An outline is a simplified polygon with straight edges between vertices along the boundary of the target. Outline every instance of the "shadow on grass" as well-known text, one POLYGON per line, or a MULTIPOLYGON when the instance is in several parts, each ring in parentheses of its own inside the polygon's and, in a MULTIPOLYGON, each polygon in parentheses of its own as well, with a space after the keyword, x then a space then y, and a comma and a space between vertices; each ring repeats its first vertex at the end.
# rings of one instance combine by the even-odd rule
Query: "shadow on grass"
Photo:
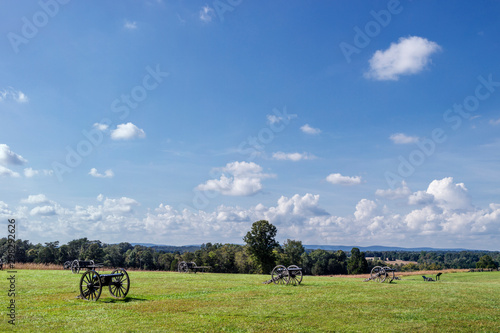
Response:
POLYGON ((121 299, 109 298, 102 301, 105 303, 124 303, 140 301, 147 301, 147 299, 136 298, 132 297, 127 297, 123 299, 121 299))

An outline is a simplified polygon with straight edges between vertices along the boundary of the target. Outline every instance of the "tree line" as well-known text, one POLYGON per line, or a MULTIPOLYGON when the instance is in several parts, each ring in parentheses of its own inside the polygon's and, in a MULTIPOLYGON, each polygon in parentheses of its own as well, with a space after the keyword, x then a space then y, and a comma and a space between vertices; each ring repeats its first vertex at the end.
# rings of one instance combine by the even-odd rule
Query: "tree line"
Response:
MULTIPOLYGON (((232 244, 208 243, 201 245, 199 249, 187 252, 158 250, 154 248, 125 242, 117 244, 107 244, 97 240, 89 240, 85 238, 75 239, 61 246, 58 241, 35 245, 26 240, 16 240, 15 260, 19 263, 62 264, 75 259, 91 260, 109 267, 117 267, 153 270, 176 271, 179 261, 194 262, 199 266, 211 266, 211 271, 218 273, 269 273, 275 265, 295 265, 302 267, 304 274, 321 275, 358 274, 368 273, 375 265, 385 265, 383 261, 397 259, 417 262, 413 264, 397 266, 398 270, 440 269, 449 268, 496 268, 500 259, 500 252, 463 251, 459 252, 404 252, 396 251, 374 252, 362 252, 356 247, 349 252, 320 250, 306 251, 301 241, 288 239, 281 246, 275 239, 277 228, 266 220, 254 222, 251 230, 244 236, 245 245, 232 244), (378 259, 367 261, 365 257, 374 257, 378 259)), ((0 254, 5 262, 8 248, 7 238, 1 238, 0 243, 0 254)))

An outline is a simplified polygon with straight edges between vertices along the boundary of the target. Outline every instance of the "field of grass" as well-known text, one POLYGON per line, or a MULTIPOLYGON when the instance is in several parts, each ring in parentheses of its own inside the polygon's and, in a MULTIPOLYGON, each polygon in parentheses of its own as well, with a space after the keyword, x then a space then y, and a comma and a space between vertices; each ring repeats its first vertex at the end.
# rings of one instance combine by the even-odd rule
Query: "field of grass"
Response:
MULTIPOLYGON (((265 285, 261 282, 271 278, 267 275, 212 274, 184 274, 169 272, 155 272, 133 271, 129 272, 131 283, 129 294, 122 300, 112 298, 107 287, 103 289, 101 297, 96 303, 77 299, 80 274, 57 270, 18 270, 16 276, 16 331, 117 332, 335 332, 500 332, 500 272, 466 273, 444 273, 440 282, 424 282, 420 275, 406 276, 392 283, 363 282, 362 278, 319 277, 305 276, 301 285, 265 285)), ((13 327, 8 323, 7 308, 10 299, 7 295, 8 289, 8 273, 4 270, 0 284, 0 305, 1 311, 0 332, 9 331, 13 327)))

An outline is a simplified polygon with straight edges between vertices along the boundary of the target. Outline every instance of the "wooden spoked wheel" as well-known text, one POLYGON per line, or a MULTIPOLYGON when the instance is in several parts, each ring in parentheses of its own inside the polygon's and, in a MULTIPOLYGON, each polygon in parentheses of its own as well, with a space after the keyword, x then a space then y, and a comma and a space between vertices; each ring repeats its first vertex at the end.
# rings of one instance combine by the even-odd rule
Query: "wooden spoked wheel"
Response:
POLYGON ((78 260, 74 260, 71 265, 71 269, 73 274, 79 273, 80 269, 79 265, 79 261, 78 260))
POLYGON ((289 278, 290 278, 288 270, 285 266, 281 265, 277 265, 273 270, 271 274, 272 280, 275 284, 283 284, 281 285, 289 284, 290 280, 289 278))
POLYGON ((393 281, 395 277, 394 269, 391 268, 387 266, 383 268, 386 274, 386 276, 389 280, 389 283, 393 281))
POLYGON ((297 285, 301 283, 303 275, 302 276, 302 272, 297 265, 292 265, 287 268, 288 270, 289 278, 289 282, 295 285, 297 285))
POLYGON ((185 261, 181 261, 180 263, 179 261, 178 268, 178 272, 181 273, 187 273, 189 270, 188 265, 185 261))
POLYGON ((385 269, 380 266, 375 266, 372 270, 370 276, 371 279, 376 281, 379 282, 384 282, 387 276, 385 269))
POLYGON ((119 268, 114 270, 111 274, 115 274, 119 273, 123 274, 120 276, 116 276, 112 277, 109 286, 109 290, 112 296, 116 298, 122 298, 126 297, 130 287, 130 280, 127 272, 123 268, 119 268))
POLYGON ((91 301, 97 301, 101 294, 102 290, 102 286, 101 279, 98 273, 93 270, 89 270, 84 273, 81 278, 80 283, 80 295, 85 299, 91 301))

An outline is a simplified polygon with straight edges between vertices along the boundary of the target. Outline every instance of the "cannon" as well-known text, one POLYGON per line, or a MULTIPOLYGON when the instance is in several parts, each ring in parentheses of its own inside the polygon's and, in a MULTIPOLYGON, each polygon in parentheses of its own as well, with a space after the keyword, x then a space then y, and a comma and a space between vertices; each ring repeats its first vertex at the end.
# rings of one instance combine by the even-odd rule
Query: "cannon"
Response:
POLYGON ((178 263, 178 272, 181 273, 187 273, 191 271, 195 273, 198 271, 196 270, 202 270, 203 273, 205 269, 209 269, 212 267, 210 266, 197 266, 195 262, 190 262, 182 261, 178 263))
POLYGON ((365 282, 372 280, 382 283, 386 281, 388 279, 390 284, 394 279, 398 279, 395 276, 395 269, 392 268, 387 266, 383 267, 379 266, 376 266, 371 270, 370 277, 365 280, 365 282))
POLYGON ((272 283, 285 285, 290 284, 297 285, 301 283, 303 275, 302 274, 302 269, 295 265, 293 265, 286 267, 282 265, 278 265, 272 270, 271 275, 271 279, 263 283, 268 284, 272 283))
POLYGON ((72 262, 71 263, 71 270, 73 274, 79 273, 81 269, 92 269, 100 266, 95 264, 93 260, 85 261, 84 261, 76 259, 72 262))
POLYGON ((94 270, 87 270, 82 276, 80 280, 80 286, 79 284, 80 293, 79 297, 91 301, 97 301, 101 295, 103 287, 108 286, 111 295, 116 298, 125 298, 128 293, 130 286, 130 280, 128 274, 125 269, 119 268, 112 271, 111 274, 100 274, 94 270))

